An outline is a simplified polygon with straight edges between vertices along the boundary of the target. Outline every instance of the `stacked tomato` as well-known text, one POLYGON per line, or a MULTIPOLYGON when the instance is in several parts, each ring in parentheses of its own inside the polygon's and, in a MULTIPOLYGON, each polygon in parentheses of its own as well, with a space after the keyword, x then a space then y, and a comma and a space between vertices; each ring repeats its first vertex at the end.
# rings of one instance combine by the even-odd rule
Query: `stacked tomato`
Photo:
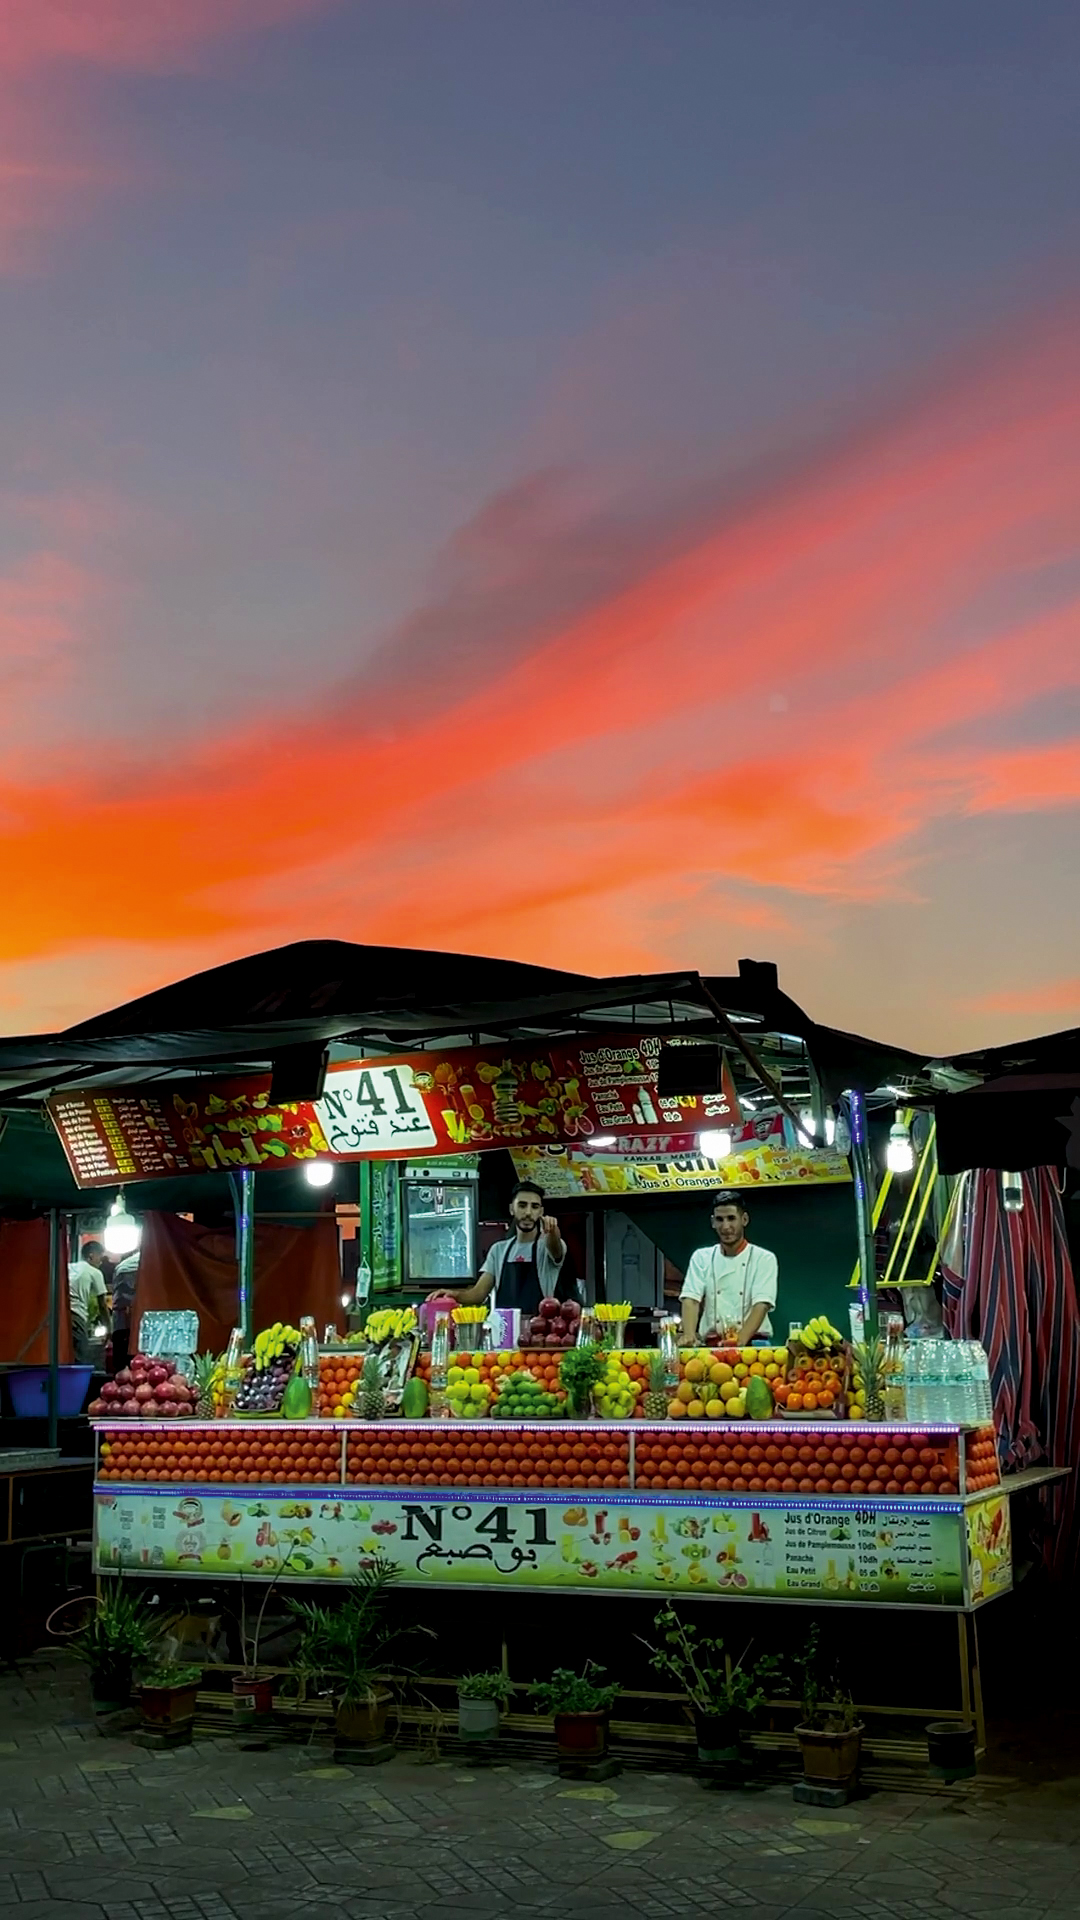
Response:
POLYGON ((957 1443, 944 1437, 899 1431, 892 1433, 839 1426, 755 1434, 754 1428, 696 1430, 683 1427, 639 1431, 635 1437, 635 1485, 638 1490, 690 1491, 845 1496, 920 1496, 957 1494, 957 1443))
POLYGON ((267 1429, 237 1421, 205 1427, 187 1426, 170 1430, 135 1427, 107 1431, 102 1437, 99 1481, 210 1483, 226 1487, 250 1484, 340 1484, 341 1439, 339 1433, 283 1422, 267 1429))
POLYGON ((352 1484, 505 1488, 629 1488, 629 1440, 606 1429, 557 1426, 541 1431, 510 1427, 497 1431, 468 1424, 388 1423, 350 1431, 348 1443, 348 1478, 352 1484))

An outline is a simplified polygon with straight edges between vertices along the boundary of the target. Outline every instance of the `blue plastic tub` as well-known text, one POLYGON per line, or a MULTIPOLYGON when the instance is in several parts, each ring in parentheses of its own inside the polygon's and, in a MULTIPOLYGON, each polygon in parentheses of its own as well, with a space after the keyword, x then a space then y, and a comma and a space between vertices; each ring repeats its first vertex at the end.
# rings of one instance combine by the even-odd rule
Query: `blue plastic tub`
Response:
MULTIPOLYGON (((6 1375, 15 1417, 48 1417, 48 1367, 29 1367, 10 1370, 6 1375)), ((94 1369, 88 1366, 60 1366, 58 1373, 58 1415, 67 1418, 78 1416, 82 1411, 94 1369)))

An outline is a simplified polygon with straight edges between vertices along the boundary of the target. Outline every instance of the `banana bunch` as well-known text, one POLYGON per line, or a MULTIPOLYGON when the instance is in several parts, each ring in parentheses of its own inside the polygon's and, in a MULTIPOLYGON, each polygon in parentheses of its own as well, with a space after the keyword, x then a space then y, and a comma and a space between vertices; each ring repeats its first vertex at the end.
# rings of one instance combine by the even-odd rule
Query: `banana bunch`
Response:
POLYGON ((842 1334, 822 1315, 813 1319, 804 1326, 798 1336, 799 1342, 806 1351, 827 1351, 842 1345, 842 1334))
POLYGON ((256 1336, 253 1349, 255 1370, 260 1373, 275 1359, 283 1355, 287 1348, 298 1349, 302 1336, 298 1329, 278 1322, 256 1336))
POLYGON ((379 1344, 389 1338, 400 1338, 414 1331, 417 1325, 417 1316, 414 1307, 401 1308, 383 1308, 372 1311, 365 1324, 365 1336, 370 1343, 379 1344))

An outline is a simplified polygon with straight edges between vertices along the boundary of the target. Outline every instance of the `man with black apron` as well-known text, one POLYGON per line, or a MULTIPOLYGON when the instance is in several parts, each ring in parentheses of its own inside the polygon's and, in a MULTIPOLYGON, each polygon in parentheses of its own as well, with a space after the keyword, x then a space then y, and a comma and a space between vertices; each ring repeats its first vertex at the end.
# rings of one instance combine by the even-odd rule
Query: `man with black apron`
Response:
POLYGON ((487 1252, 478 1280, 468 1288, 438 1289, 438 1296, 450 1291, 462 1305, 480 1304, 490 1299, 492 1305, 519 1310, 524 1315, 535 1315, 542 1297, 562 1297, 559 1291, 567 1250, 561 1236, 556 1218, 545 1214, 543 1189, 530 1182, 519 1182, 512 1191, 509 1216, 515 1232, 497 1243, 487 1252))

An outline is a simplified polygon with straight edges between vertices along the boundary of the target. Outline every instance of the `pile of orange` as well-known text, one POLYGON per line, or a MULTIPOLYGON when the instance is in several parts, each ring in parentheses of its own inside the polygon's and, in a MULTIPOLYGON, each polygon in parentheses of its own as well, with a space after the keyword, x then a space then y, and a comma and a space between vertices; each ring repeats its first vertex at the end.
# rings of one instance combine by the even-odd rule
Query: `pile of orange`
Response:
POLYGON ((347 1478, 353 1484, 440 1487, 614 1489, 629 1488, 629 1440, 595 1428, 561 1428, 523 1433, 512 1427, 498 1433, 457 1423, 449 1427, 396 1422, 349 1432, 347 1478))
POLYGON ((900 1495, 904 1497, 957 1494, 957 1452, 954 1440, 904 1432, 879 1434, 839 1425, 834 1429, 787 1436, 764 1433, 755 1438, 752 1426, 733 1431, 649 1430, 635 1436, 635 1485, 636 1489, 774 1494, 812 1494, 833 1496, 900 1495))
POLYGON ((995 1433, 993 1427, 984 1427, 967 1438, 965 1449, 965 1475, 966 1491, 971 1492, 993 1487, 1000 1483, 1000 1471, 998 1462, 995 1433))
POLYGON ((791 1413, 830 1410, 844 1391, 844 1383, 839 1373, 826 1361, 818 1365, 801 1361, 787 1379, 771 1382, 774 1401, 791 1413))
POLYGON ((320 1417, 342 1417, 351 1410, 352 1399, 362 1373, 365 1356, 362 1352, 350 1353, 322 1353, 319 1365, 318 1403, 317 1410, 320 1417))
POLYGON ((171 1430, 128 1428, 110 1430, 102 1439, 98 1480, 158 1483, 212 1483, 227 1487, 251 1484, 341 1484, 341 1434, 284 1423, 272 1429, 251 1427, 237 1421, 202 1427, 171 1430))

